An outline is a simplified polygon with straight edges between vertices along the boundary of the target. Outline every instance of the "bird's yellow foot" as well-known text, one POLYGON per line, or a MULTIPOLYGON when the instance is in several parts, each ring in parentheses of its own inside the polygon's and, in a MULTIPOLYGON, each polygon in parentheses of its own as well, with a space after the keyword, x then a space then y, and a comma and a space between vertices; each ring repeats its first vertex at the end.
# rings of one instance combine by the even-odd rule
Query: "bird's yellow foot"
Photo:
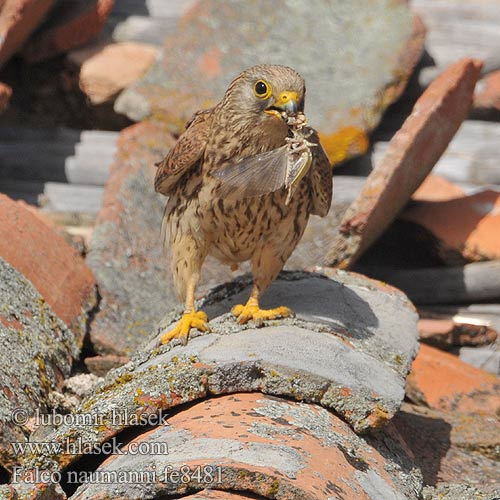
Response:
POLYGON ((174 338, 180 339, 183 344, 186 345, 191 328, 195 328, 203 332, 210 330, 207 323, 208 319, 206 314, 202 311, 193 311, 189 312, 185 312, 176 326, 171 330, 163 334, 160 338, 160 344, 164 345, 174 338))
POLYGON ((273 319, 289 317, 294 315, 293 311, 287 307, 283 306, 268 310, 260 309, 259 305, 250 299, 246 305, 238 304, 232 308, 232 313, 236 316, 237 320, 240 324, 244 324, 251 320, 253 320, 258 327, 263 326, 265 320, 273 320, 273 319))

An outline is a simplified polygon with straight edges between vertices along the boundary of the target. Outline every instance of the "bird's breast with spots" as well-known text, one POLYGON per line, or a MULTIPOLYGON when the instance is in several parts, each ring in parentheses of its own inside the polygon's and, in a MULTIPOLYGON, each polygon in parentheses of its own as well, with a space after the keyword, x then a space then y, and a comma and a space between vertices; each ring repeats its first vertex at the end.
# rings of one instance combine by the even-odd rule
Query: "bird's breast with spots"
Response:
POLYGON ((285 190, 256 198, 247 198, 239 200, 233 200, 213 199, 209 211, 209 226, 205 229, 210 231, 213 247, 211 253, 220 259, 232 262, 239 262, 251 259, 254 252, 263 245, 279 246, 298 242, 306 226, 309 214, 307 187, 304 182, 299 192, 289 205, 285 205, 286 194, 285 190))

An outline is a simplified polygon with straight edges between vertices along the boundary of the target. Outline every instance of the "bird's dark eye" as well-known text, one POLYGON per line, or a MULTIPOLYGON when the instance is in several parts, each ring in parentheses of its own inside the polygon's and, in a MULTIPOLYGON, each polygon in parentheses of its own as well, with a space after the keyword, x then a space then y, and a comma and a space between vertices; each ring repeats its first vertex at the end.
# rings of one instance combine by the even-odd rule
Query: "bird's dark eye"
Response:
POLYGON ((272 92, 271 87, 268 83, 262 80, 260 80, 255 83, 254 88, 254 92, 257 97, 261 99, 266 99, 270 96, 272 92))

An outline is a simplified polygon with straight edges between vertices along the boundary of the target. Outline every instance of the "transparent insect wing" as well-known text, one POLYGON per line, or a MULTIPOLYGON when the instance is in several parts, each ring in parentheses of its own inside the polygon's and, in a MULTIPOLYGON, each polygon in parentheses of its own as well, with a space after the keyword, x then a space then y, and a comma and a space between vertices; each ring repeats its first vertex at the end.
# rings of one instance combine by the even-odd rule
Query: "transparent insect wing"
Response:
POLYGON ((310 166, 312 159, 312 155, 309 150, 305 150, 299 155, 289 155, 288 157, 287 170, 285 182, 285 187, 289 187, 299 182, 305 174, 310 166))
POLYGON ((296 190, 299 183, 310 168, 312 161, 312 155, 309 149, 303 151, 300 155, 289 155, 288 159, 287 176, 286 174, 285 186, 288 190, 287 197, 284 204, 288 205, 296 190))
POLYGON ((283 146, 268 152, 248 157, 234 164, 213 173, 213 176, 219 179, 220 183, 216 189, 216 195, 222 198, 239 199, 243 198, 256 197, 276 191, 285 185, 285 178, 287 173, 288 157, 288 146, 283 146))

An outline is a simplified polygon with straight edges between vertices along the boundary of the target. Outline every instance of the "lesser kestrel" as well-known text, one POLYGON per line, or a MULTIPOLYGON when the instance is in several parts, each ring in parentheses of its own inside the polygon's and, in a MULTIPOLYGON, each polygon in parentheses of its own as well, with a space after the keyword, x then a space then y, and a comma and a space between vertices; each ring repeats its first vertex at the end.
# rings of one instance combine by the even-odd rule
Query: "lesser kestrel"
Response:
POLYGON ((304 79, 290 67, 276 65, 259 65, 244 71, 230 85, 220 103, 212 108, 196 113, 175 145, 159 165, 155 180, 155 190, 169 197, 165 210, 163 228, 171 259, 170 265, 178 294, 185 302, 185 312, 174 329, 162 335, 161 342, 166 343, 174 337, 186 341, 191 328, 208 331, 206 313, 195 310, 194 296, 204 258, 210 253, 222 262, 232 266, 247 260, 251 260, 254 283, 248 303, 234 307, 232 311, 241 324, 253 319, 259 325, 266 320, 289 316, 291 312, 286 306, 264 311, 259 308, 259 297, 277 276, 302 236, 310 214, 325 216, 331 204, 332 186, 331 166, 315 131, 307 125, 303 115, 305 88, 304 79))

